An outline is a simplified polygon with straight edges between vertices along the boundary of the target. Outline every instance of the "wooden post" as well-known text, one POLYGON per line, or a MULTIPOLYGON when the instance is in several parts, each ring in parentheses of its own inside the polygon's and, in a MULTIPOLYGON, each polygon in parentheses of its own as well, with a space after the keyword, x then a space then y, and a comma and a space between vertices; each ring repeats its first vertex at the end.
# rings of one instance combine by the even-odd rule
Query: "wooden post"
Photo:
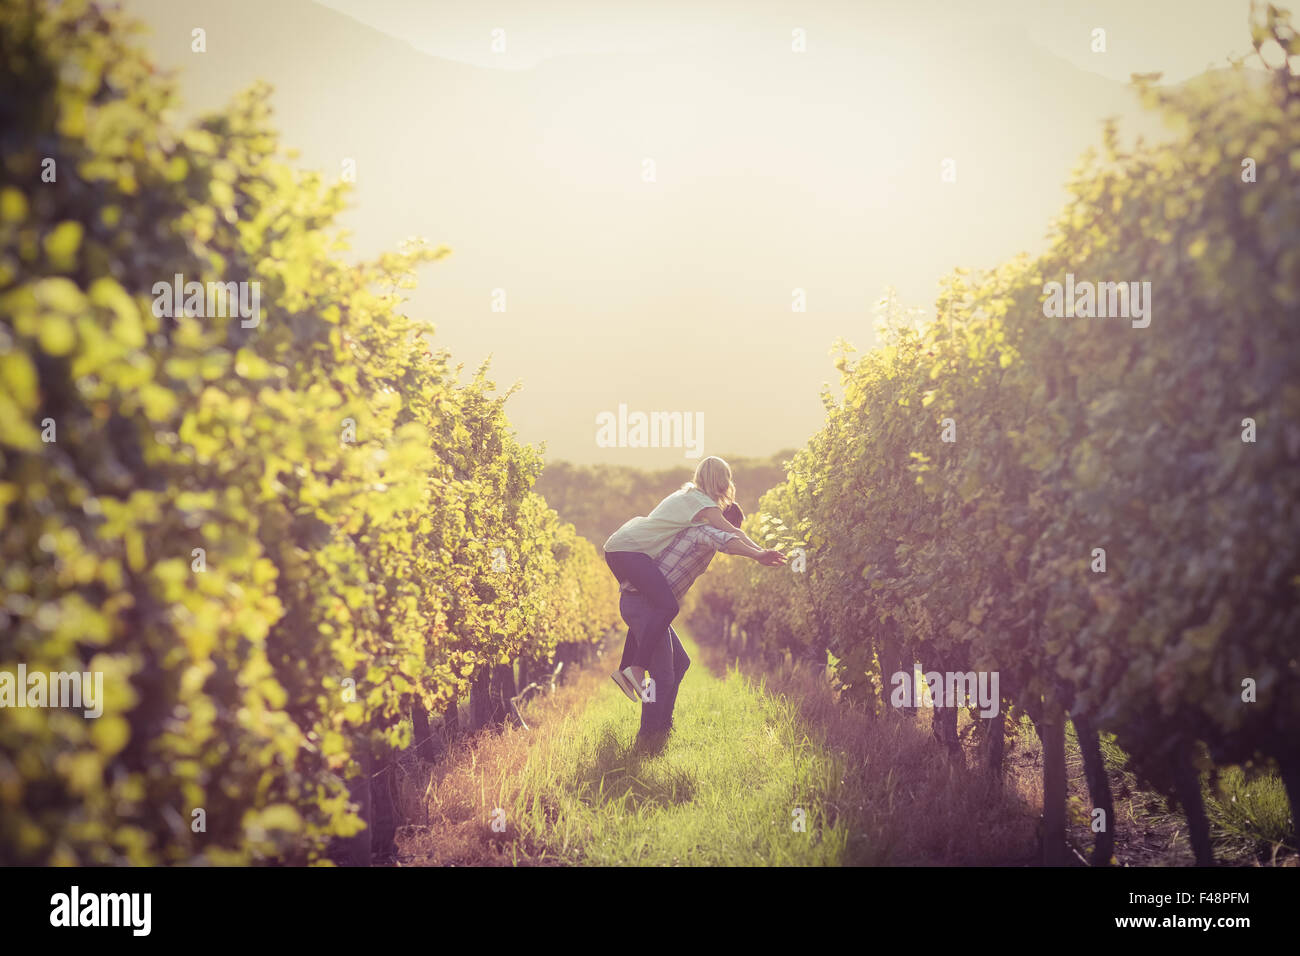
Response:
POLYGON ((1114 841, 1114 815, 1112 795, 1099 743, 1098 732, 1086 717, 1072 715, 1077 735, 1094 813, 1097 809, 1103 811, 1104 830, 1096 832, 1091 860, 1092 866, 1108 866, 1113 855, 1114 841))
POLYGON ((902 716, 902 710, 891 705, 893 690, 892 678, 897 669, 902 652, 901 645, 901 629, 893 617, 888 617, 883 624, 881 638, 878 648, 878 657, 880 668, 881 692, 883 715, 888 718, 902 716))
POLYGON ((372 836, 370 846, 371 860, 391 856, 395 849, 396 811, 394 797, 395 785, 396 753, 385 747, 378 758, 373 761, 370 782, 370 814, 367 820, 372 836))
POLYGON ((513 665, 509 664, 498 664, 493 668, 491 687, 491 704, 490 721, 494 724, 504 724, 510 712, 510 699, 516 695, 513 665))
POLYGON ((415 753, 423 759, 431 761, 436 760, 438 756, 438 744, 430 727, 429 714, 421 702, 417 701, 412 706, 411 715, 413 737, 415 741, 415 753))
POLYGON ((457 698, 453 697, 444 710, 443 721, 443 735, 446 742, 450 743, 459 733, 459 704, 457 698))
POLYGON ((370 866, 372 833, 370 822, 372 815, 371 776, 373 764, 367 741, 358 741, 356 760, 360 768, 359 776, 347 780, 350 799, 357 804, 357 813, 366 824, 361 831, 351 837, 343 838, 337 841, 340 864, 347 866, 370 866))
POLYGON ((945 707, 938 711, 938 723, 940 730, 940 739, 950 754, 956 757, 961 757, 961 748, 957 730, 958 714, 958 707, 945 707))
POLYGON ((1290 749, 1277 756, 1280 773, 1289 801, 1293 826, 1300 830, 1300 750, 1290 749))
POLYGON ((470 731, 476 731, 487 725, 490 719, 491 711, 490 691, 491 683, 491 668, 484 666, 479 668, 471 682, 470 705, 470 731))
POLYGON ((987 739, 985 744, 986 756, 986 765, 990 773, 1000 782, 1002 778, 1002 774, 1005 745, 1005 711, 1000 700, 998 713, 987 721, 987 739))
POLYGON ((1039 733, 1043 748, 1043 823, 1042 838, 1043 864, 1047 866, 1063 866, 1066 860, 1065 808, 1066 804, 1066 774, 1064 748, 1064 714, 1057 691, 1050 690, 1043 696, 1043 716, 1039 726, 1039 733))
POLYGON ((1201 790, 1200 776, 1192 760, 1192 742, 1184 742, 1178 749, 1175 755, 1174 777, 1178 798, 1183 808, 1189 827, 1189 838, 1198 866, 1211 866, 1215 864, 1201 790))

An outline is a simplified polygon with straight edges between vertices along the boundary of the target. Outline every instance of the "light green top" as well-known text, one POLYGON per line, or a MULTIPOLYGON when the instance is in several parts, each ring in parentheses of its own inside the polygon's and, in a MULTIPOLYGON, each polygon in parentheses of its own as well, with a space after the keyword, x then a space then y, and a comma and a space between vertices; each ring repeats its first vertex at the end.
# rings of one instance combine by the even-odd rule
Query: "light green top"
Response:
POLYGON ((697 522, 692 519, 703 509, 719 507, 715 501, 693 485, 668 495, 648 516, 634 516, 608 538, 603 549, 608 552, 628 551, 645 553, 653 559, 659 555, 682 529, 697 522))

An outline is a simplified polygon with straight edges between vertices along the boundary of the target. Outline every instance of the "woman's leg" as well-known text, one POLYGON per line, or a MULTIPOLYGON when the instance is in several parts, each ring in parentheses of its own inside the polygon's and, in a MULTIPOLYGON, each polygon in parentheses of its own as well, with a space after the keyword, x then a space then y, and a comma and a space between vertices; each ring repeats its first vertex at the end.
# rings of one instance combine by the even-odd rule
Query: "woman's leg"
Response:
POLYGON ((662 574, 648 555, 640 552, 606 552, 606 561, 619 582, 629 581, 651 608, 643 627, 638 630, 634 664, 648 669, 660 645, 667 640, 669 626, 679 611, 678 603, 662 574))

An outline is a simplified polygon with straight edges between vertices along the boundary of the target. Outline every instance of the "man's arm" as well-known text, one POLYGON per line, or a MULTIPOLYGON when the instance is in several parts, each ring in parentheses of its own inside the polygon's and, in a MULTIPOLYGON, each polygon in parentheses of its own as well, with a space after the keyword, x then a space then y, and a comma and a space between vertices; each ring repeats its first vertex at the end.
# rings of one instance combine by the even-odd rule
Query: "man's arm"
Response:
POLYGON ((706 545, 716 551, 744 556, 770 564, 785 563, 785 558, 778 552, 757 547, 741 532, 731 527, 724 531, 715 528, 709 525, 693 525, 682 534, 683 539, 693 544, 706 545), (781 561, 775 561, 771 556, 779 557, 781 561))
MULTIPOLYGON (((720 508, 714 507, 702 509, 697 517, 703 516, 709 525, 722 531, 738 535, 754 549, 758 551, 765 551, 742 531, 731 524, 724 516, 720 508)), ((747 554, 746 556, 754 556, 747 554)))
POLYGON ((726 553, 749 557, 767 566, 777 566, 786 564, 787 560, 785 556, 774 550, 758 548, 743 533, 732 537, 722 550, 726 553))
MULTIPOLYGON (((707 524, 691 525, 675 541, 689 542, 693 545, 706 546, 716 551, 749 557, 767 566, 779 566, 787 563, 787 558, 778 551, 758 547, 741 532, 729 525, 726 530, 719 530, 707 524)), ((660 570, 667 576, 668 572, 661 566, 660 570)), ((705 567, 709 563, 706 558, 705 567)))

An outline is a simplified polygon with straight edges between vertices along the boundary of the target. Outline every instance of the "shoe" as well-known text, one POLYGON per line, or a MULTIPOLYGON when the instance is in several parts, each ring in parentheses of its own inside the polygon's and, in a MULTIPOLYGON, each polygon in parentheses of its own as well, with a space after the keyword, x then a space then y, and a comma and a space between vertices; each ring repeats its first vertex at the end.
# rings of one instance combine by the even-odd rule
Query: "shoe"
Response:
POLYGON ((646 670, 635 665, 630 665, 621 671, 636 694, 636 698, 637 702, 646 702, 643 693, 648 675, 646 670), (640 674, 635 672, 640 671, 640 674))
POLYGON ((616 671, 610 677, 616 684, 633 702, 641 703, 641 696, 636 692, 635 686, 630 678, 620 671, 616 671))
POLYGON ((654 731, 642 731, 636 736, 635 750, 642 753, 656 753, 663 750, 666 745, 669 734, 668 730, 658 730, 654 731))

